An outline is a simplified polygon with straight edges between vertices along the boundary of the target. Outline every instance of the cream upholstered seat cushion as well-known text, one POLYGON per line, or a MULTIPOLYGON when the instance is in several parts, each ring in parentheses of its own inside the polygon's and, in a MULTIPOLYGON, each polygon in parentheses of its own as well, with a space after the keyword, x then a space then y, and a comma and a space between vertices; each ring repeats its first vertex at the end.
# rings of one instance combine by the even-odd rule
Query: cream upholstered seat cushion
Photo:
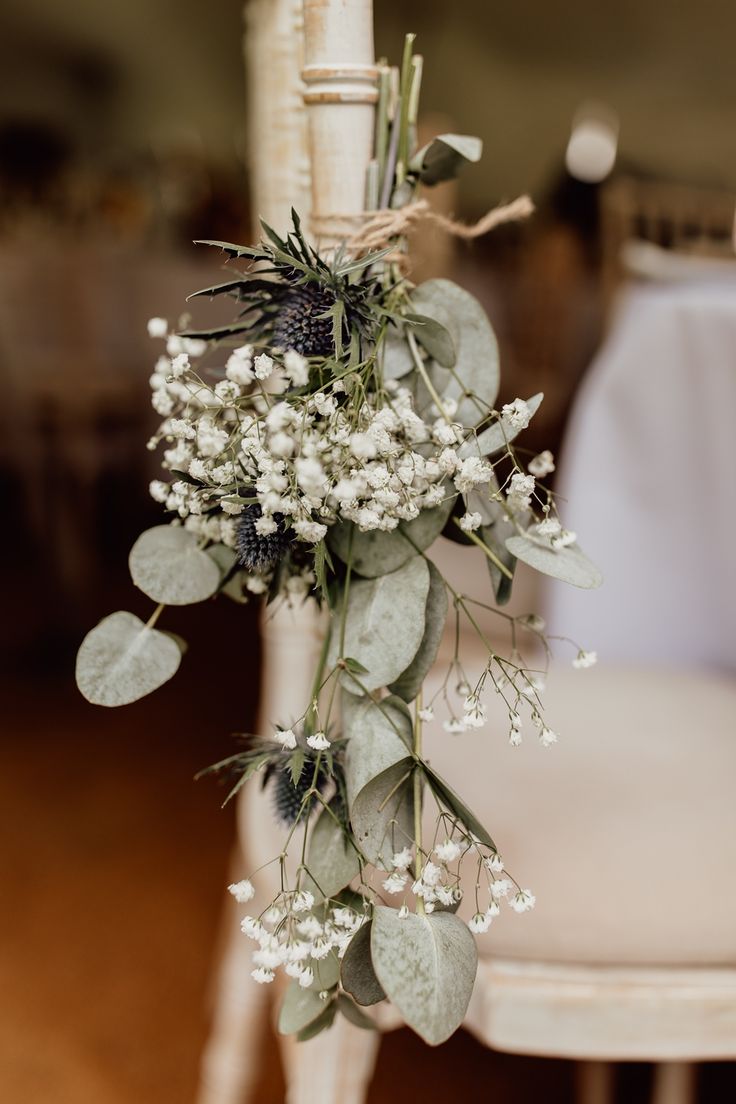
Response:
MULTIPOLYGON (((559 744, 542 749, 530 724, 518 749, 508 745, 506 714, 492 704, 487 728, 450 736, 441 728, 442 710, 426 729, 425 752, 435 768, 455 786, 490 831, 512 874, 538 896, 535 911, 519 916, 506 909, 479 943, 481 955, 582 963, 721 965, 736 963, 736 882, 736 803, 732 794, 736 772, 736 687, 726 679, 684 672, 614 669, 604 666, 582 671, 560 666, 552 668, 544 698, 547 721, 559 734, 559 744)), ((484 659, 478 647, 478 668, 484 659)))

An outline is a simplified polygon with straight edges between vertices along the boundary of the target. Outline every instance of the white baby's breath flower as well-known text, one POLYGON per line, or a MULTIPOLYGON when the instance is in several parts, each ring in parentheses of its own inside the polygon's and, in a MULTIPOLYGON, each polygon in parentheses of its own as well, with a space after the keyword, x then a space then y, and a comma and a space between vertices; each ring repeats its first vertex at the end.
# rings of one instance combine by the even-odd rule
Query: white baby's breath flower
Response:
POLYGON ((172 359, 170 371, 174 379, 179 379, 189 370, 190 366, 189 357, 187 353, 180 353, 172 359))
POLYGON ((278 525, 275 519, 269 515, 263 515, 256 519, 254 527, 258 535, 263 537, 271 535, 277 531, 278 525))
POLYGON ((512 890, 513 886, 510 880, 505 878, 497 878, 492 883, 490 889, 491 895, 494 900, 499 900, 507 895, 512 890))
POLYGON ((434 848, 434 853, 441 862, 447 864, 455 861, 462 854, 462 848, 455 840, 446 839, 444 843, 440 844, 434 848))
POLYGON ((585 669, 594 666, 597 662, 597 651, 586 651, 581 649, 571 663, 574 669, 585 669))
POLYGON ((262 381, 268 378, 272 374, 274 364, 273 360, 268 354, 262 353, 255 357, 254 363, 255 377, 262 381))
POLYGON ((151 317, 147 323, 147 331, 150 338, 165 338, 168 332, 168 323, 166 319, 159 317, 151 317))
POLYGON ((490 926, 491 920, 487 913, 483 913, 477 912, 468 923, 468 928, 475 934, 479 934, 487 932, 490 926))
POLYGON ((308 362, 306 358, 294 350, 290 350, 285 353, 283 360, 284 371, 294 387, 300 387, 304 386, 308 383, 309 375, 308 362))
POLYGON ((314 896, 310 891, 302 890, 294 894, 291 904, 291 908, 294 913, 297 913, 310 910, 314 904, 314 896))
POLYGON ((293 730, 290 728, 285 730, 277 729, 274 735, 275 740, 285 749, 292 750, 296 747, 297 743, 296 736, 293 730))
POLYGON ((256 918, 252 916, 247 916, 242 919, 240 927, 243 934, 252 939, 258 940, 262 934, 264 929, 260 921, 256 918))
POLYGON ((422 883, 427 886, 436 886, 440 880, 442 873, 441 868, 429 860, 422 869, 421 876, 422 883))
POLYGON ((539 734, 539 741, 542 747, 547 748, 558 742, 558 737, 556 733, 544 725, 539 734))
POLYGON ((557 535, 552 537, 550 541, 552 548, 557 550, 567 547, 576 543, 577 539, 577 535, 574 531, 564 529, 557 535))
POLYGON ((255 890, 250 880, 245 879, 228 886, 228 891, 235 899, 240 904, 246 903, 252 899, 255 895, 255 890))
POLYGON ((160 480, 153 480, 149 485, 149 492, 151 496, 156 502, 165 503, 170 491, 169 484, 168 484, 160 480))
POLYGON ((409 915, 409 907, 405 904, 400 907, 398 911, 398 919, 406 919, 409 915))
POLYGON ((536 533, 540 536, 553 537, 560 533, 562 528, 561 524, 557 518, 552 517, 548 517, 539 522, 536 528, 536 533))
POLYGON ((385 891, 390 894, 397 894, 402 892, 406 886, 407 878, 407 874, 394 871, 384 880, 382 884, 385 891))
POLYGON ((420 720, 426 723, 431 722, 434 718, 434 711, 432 707, 426 707, 418 710, 418 716, 420 720))
POLYGON ((528 404, 522 399, 517 398, 512 401, 514 402, 503 405, 501 413, 504 420, 510 429, 514 431, 525 429, 529 424, 532 414, 528 404))
POLYGON ((443 729, 450 734, 455 734, 462 733, 467 731, 467 725, 464 720, 460 720, 454 717, 443 722, 443 729))
POLYGON ((314 975, 311 968, 308 967, 301 971, 299 978, 299 985, 303 988, 309 988, 312 984, 314 980, 314 975))
POLYGON ((502 873, 504 869, 504 863, 498 853, 493 853, 484 860, 484 864, 489 871, 496 875, 502 873))
POLYGON ((459 520, 459 525, 462 530, 466 532, 471 532, 479 528, 482 523, 482 515, 478 512, 466 512, 459 520))
POLYGON ((275 975, 274 971, 271 969, 267 969, 260 967, 251 972, 251 976, 258 984, 268 984, 274 981, 275 975))
POLYGON ((530 473, 538 478, 542 478, 555 471, 555 466, 553 454, 549 450, 545 450, 533 458, 527 466, 530 473))
POLYGON ((520 914, 533 909, 536 902, 535 896, 527 889, 519 891, 514 897, 509 898, 509 904, 514 911, 520 914))
POLYGON ((526 509, 531 504, 531 497, 534 491, 535 483, 533 476, 523 474, 519 472, 515 472, 511 477, 507 489, 507 502, 509 509, 514 512, 526 509))
POLYGON ((313 749, 318 751, 327 750, 331 745, 324 732, 320 731, 307 737, 307 744, 313 749))
POLYGON ((406 870, 411 865, 413 856, 411 850, 407 847, 406 847, 392 856, 391 863, 395 870, 402 871, 406 870))

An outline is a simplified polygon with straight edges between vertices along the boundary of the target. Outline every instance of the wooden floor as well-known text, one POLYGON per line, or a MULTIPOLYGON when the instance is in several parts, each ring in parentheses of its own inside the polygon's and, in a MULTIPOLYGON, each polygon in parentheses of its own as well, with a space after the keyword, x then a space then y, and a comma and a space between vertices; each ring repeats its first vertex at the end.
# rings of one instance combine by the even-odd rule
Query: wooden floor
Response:
MULTIPOLYGON (((204 642, 186 657, 186 675, 145 701, 116 712, 92 708, 76 696, 69 665, 61 674, 6 679, 3 687, 3 764, 0 773, 0 885, 0 1100, 5 1104, 188 1104, 194 1099, 199 1054, 205 1037, 208 978, 216 944, 233 828, 232 811, 219 809, 221 793, 211 781, 192 782, 196 770, 233 750, 229 732, 249 726, 258 681, 255 654, 237 665, 207 658, 204 642)), ((463 1034, 432 1052, 405 1030, 385 1038, 369 1102, 426 1102, 427 1098, 483 1101, 500 1098, 507 1104, 543 1099, 549 1104, 572 1101, 573 1064, 492 1054, 463 1034)), ((257 1104, 276 1104, 284 1098, 276 1044, 268 1033, 257 1104)), ((701 1101, 736 1099, 733 1068, 715 1066, 704 1073, 701 1101)), ((645 1065, 621 1068, 619 1099, 630 1104, 646 1100, 649 1071, 645 1065)))

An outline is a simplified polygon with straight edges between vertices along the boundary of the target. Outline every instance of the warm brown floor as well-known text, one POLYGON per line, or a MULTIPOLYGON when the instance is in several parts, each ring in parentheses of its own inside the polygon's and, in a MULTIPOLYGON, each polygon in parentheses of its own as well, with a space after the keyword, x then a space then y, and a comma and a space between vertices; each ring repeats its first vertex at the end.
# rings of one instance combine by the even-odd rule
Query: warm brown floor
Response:
MULTIPOLYGON (((192 782, 196 769, 231 751, 228 731, 248 724, 256 682, 252 658, 240 666, 207 664, 203 649, 193 648, 186 660, 187 675, 146 701, 119 711, 97 710, 80 701, 68 680, 16 678, 3 686, 3 763, 0 780, 2 910, 0 914, 0 1098, 3 1104, 191 1104, 195 1091, 198 1057, 204 1037, 207 981, 218 930, 233 825, 231 811, 219 811, 219 791, 211 781, 192 782)), ((521 1104, 542 1098, 549 1104, 572 1100, 572 1064, 492 1054, 464 1034, 432 1053, 407 1031, 385 1039, 369 1102, 385 1104, 399 1098, 406 1104, 434 1099, 490 1100, 500 1093, 506 1104, 521 1104)), ((257 1104, 278 1104, 284 1097, 275 1042, 268 1040, 257 1104)), ((619 1098, 629 1104, 645 1100, 649 1071, 641 1066, 622 1069, 619 1098)), ((707 1070, 701 1101, 734 1099, 733 1069, 707 1070)))

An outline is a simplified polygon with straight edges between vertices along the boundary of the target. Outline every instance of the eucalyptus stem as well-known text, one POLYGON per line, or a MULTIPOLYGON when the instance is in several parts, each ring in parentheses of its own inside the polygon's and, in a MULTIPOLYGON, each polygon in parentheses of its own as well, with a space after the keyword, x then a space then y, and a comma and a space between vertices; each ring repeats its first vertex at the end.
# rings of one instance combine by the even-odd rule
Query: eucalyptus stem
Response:
MULTIPOLYGON (((422 693, 421 689, 416 699, 413 747, 413 753, 415 760, 413 779, 414 821, 414 838, 416 854, 416 871, 418 877, 421 873, 422 833, 422 777, 420 765, 422 750, 422 720, 420 714, 422 707, 422 693)), ((425 914, 424 899, 417 894, 416 901, 416 911, 421 915, 425 914)))
POLYGON ((160 603, 154 610, 147 622, 145 627, 148 629, 152 629, 155 625, 160 615, 165 607, 165 603, 160 603))
POLYGON ((415 335, 407 328, 407 338, 414 363, 426 386, 435 405, 442 416, 449 425, 453 425, 452 420, 443 406, 441 398, 430 379, 419 351, 415 335))
MULTIPOLYGON (((462 530, 471 541, 483 550, 486 556, 503 575, 511 581, 513 578, 513 574, 509 569, 496 555, 483 540, 472 531, 468 531, 462 530)), ((459 518, 453 518, 454 523, 460 528, 459 518)))
POLYGON ((413 46, 416 36, 408 33, 405 38, 401 72, 399 133, 396 172, 398 184, 402 184, 406 176, 409 152, 409 125, 412 81, 415 74, 415 70, 412 64, 413 46))

